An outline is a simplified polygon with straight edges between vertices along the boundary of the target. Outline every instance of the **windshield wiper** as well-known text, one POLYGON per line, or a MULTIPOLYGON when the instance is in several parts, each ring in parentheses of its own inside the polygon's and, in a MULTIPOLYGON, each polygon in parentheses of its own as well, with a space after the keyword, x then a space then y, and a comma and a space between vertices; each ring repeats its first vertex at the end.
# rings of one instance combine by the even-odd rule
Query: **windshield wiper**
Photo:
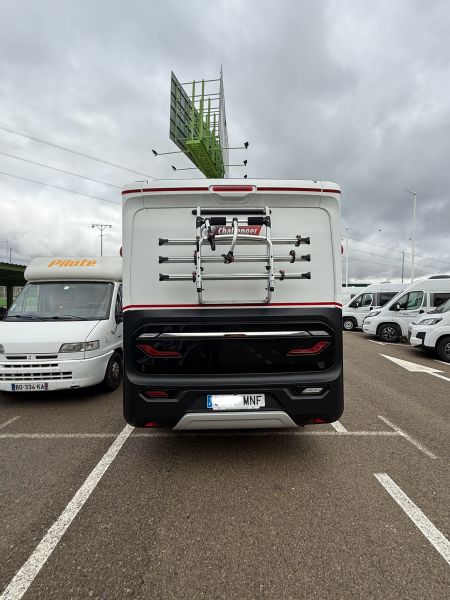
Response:
POLYGON ((55 320, 81 320, 85 321, 86 319, 82 317, 75 315, 59 315, 57 316, 52 316, 51 318, 55 320))
POLYGON ((6 318, 8 319, 12 318, 30 320, 37 320, 41 321, 46 320, 36 315, 29 314, 25 314, 9 315, 7 313, 6 318))

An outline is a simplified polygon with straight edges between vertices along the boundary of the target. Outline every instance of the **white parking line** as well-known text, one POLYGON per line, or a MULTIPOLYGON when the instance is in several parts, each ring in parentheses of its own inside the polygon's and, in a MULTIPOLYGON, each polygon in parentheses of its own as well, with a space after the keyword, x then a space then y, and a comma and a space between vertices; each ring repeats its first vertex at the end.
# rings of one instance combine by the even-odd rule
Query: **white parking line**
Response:
POLYGON ((415 440, 409 435, 392 423, 385 417, 379 415, 378 418, 380 419, 389 426, 396 432, 403 437, 429 457, 434 459, 438 457, 421 444, 415 440))
POLYGON ((348 432, 346 428, 338 421, 331 423, 332 426, 337 432, 342 433, 346 433, 348 432))
POLYGON ((368 341, 369 341, 376 344, 381 345, 388 345, 385 343, 374 340, 369 339, 368 341))
MULTIPOLYGON (((396 431, 350 431, 346 430, 346 432, 325 430, 309 431, 300 431, 278 430, 268 431, 254 430, 250 431, 230 430, 219 430, 215 431, 193 431, 177 432, 137 431, 133 433, 132 438, 146 438, 207 437, 228 437, 232 436, 251 437, 278 436, 291 436, 300 437, 307 436, 344 437, 400 437, 404 436, 396 431)), ((109 433, 5 433, 0 435, 0 439, 92 439, 116 438, 116 434, 109 433)))
POLYGON ((434 525, 417 506, 386 473, 373 474, 377 479, 423 534, 450 566, 450 542, 434 525))
POLYGON ((1 424, 0 425, 0 430, 3 429, 20 418, 19 416, 16 416, 5 422, 1 424))
POLYGON ((440 361, 442 360, 435 359, 435 363, 436 362, 446 365, 450 367, 450 363, 445 361, 440 361))
POLYGON ((132 426, 126 425, 121 432, 79 489, 59 517, 47 532, 31 555, 11 581, 1 596, 0 600, 19 600, 24 595, 70 525, 91 494, 133 430, 132 426))

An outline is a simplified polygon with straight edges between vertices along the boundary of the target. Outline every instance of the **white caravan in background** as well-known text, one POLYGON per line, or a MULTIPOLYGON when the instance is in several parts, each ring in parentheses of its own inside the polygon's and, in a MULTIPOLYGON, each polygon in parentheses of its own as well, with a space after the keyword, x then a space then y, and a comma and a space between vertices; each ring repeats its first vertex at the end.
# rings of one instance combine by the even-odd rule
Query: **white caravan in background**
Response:
POLYGON ((410 324, 418 318, 420 314, 428 312, 436 308, 450 298, 450 275, 438 275, 413 283, 403 292, 396 296, 382 308, 369 312, 363 324, 363 331, 368 334, 376 336, 381 340, 387 342, 397 342, 403 337, 407 337, 410 324))
POLYGON ((450 362, 450 298, 433 310, 422 315, 410 325, 408 332, 408 340, 412 346, 421 348, 428 351, 435 351, 441 360, 446 362, 450 362))
POLYGON ((119 386, 122 375, 122 341, 123 337, 121 283, 122 271, 122 259, 118 257, 74 258, 49 258, 35 258, 25 270, 25 278, 28 282, 0 324, 0 390, 6 392, 31 392, 86 387, 101 383, 106 390, 111 391, 119 386))
POLYGON ((407 288, 409 284, 401 283, 396 284, 388 282, 384 282, 379 284, 372 284, 364 288, 359 290, 360 293, 347 302, 343 307, 343 326, 344 330, 349 331, 362 327, 364 320, 371 311, 376 308, 383 307, 386 303, 400 292, 407 288))

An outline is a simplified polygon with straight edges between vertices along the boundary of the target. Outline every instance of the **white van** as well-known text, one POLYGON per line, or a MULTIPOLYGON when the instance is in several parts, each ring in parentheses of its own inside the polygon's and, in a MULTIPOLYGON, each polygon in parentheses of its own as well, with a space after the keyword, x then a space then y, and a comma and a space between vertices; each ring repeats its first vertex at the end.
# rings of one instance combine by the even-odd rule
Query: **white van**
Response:
POLYGON ((430 351, 435 351, 441 360, 446 362, 450 362, 450 298, 437 307, 436 309, 423 315, 411 324, 408 331, 408 338, 411 345, 417 347, 430 351))
POLYGON ((101 383, 106 390, 111 391, 119 386, 122 375, 122 349, 123 329, 121 280, 122 272, 122 259, 118 257, 91 258, 38 258, 33 260, 24 272, 27 284, 0 323, 0 390, 6 392, 29 392, 86 387, 101 383))
POLYGON ((401 283, 395 284, 388 282, 384 282, 379 284, 372 284, 362 289, 358 295, 353 298, 343 306, 343 328, 347 331, 351 331, 357 328, 361 328, 364 320, 367 316, 369 312, 376 308, 382 307, 390 300, 400 292, 407 288, 408 284, 401 283))
POLYGON ((381 340, 387 342, 397 342, 402 337, 407 337, 409 326, 420 314, 431 311, 450 298, 450 275, 441 275, 418 281, 409 286, 404 292, 397 295, 381 309, 371 311, 363 322, 363 331, 368 334, 377 336, 381 340))
POLYGON ((343 306, 349 302, 363 291, 369 284, 364 284, 357 286, 342 286, 342 302, 343 306))

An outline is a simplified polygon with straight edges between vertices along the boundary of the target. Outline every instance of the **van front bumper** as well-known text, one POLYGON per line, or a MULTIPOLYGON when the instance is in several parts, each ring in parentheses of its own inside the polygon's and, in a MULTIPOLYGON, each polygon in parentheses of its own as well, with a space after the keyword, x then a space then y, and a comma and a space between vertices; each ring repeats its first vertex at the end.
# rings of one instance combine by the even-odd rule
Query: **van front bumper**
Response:
POLYGON ((48 390, 52 391, 93 386, 101 382, 104 378, 107 365, 112 352, 90 358, 62 361, 58 360, 44 361, 22 361, 6 360, 0 361, 0 391, 9 392, 16 391, 31 392, 48 390), (34 384, 45 384, 44 386, 34 384))

